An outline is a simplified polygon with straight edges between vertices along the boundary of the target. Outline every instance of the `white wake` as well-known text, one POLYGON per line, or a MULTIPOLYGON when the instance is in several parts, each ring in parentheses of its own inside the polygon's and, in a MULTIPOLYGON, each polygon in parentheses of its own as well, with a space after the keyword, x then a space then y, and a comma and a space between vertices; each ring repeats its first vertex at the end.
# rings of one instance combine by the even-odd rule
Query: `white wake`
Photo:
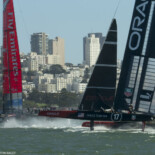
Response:
POLYGON ((122 126, 116 129, 111 129, 104 126, 96 127, 95 126, 94 131, 90 131, 90 129, 86 127, 82 127, 81 124, 82 126, 83 121, 79 120, 63 119, 57 118, 39 117, 35 117, 33 118, 29 118, 25 120, 21 121, 23 120, 11 119, 9 120, 0 125, 0 128, 29 128, 48 129, 63 129, 65 133, 66 132, 79 132, 79 131, 83 133, 99 133, 112 132, 110 133, 117 132, 122 132, 137 133, 141 133, 155 135, 155 128, 146 126, 145 130, 146 131, 142 132, 141 125, 138 125, 138 127, 126 126, 122 126))
POLYGON ((13 118, 7 121, 3 122, 0 126, 0 128, 48 128, 46 129, 51 128, 56 129, 63 128, 67 128, 74 127, 72 128, 80 127, 82 123, 82 122, 78 120, 76 122, 75 120, 54 118, 53 120, 53 118, 41 117, 32 117, 34 118, 29 118, 25 120, 20 120, 13 118))

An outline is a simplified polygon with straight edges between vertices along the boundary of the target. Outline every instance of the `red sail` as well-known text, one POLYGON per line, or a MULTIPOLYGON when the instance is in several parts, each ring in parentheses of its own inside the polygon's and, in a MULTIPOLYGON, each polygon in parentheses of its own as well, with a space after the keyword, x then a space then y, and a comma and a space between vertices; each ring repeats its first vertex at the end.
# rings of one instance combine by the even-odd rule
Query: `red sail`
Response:
MULTIPOLYGON (((7 93, 7 102, 9 97, 10 99, 8 100, 18 100, 20 98, 21 101, 22 85, 21 68, 19 51, 17 35, 16 28, 15 15, 14 11, 13 0, 3 0, 3 94, 5 97, 7 93)), ((14 103, 11 101, 12 105, 14 103)))

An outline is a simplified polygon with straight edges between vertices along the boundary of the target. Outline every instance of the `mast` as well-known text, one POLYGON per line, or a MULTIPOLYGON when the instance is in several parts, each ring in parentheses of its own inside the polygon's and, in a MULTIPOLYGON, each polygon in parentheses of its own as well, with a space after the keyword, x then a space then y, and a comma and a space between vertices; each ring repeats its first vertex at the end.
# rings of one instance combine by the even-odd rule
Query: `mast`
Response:
POLYGON ((22 110, 22 83, 21 68, 19 51, 17 35, 16 28, 15 15, 14 11, 13 0, 3 0, 3 108, 5 113, 22 110))
MULTIPOLYGON (((144 77, 145 75, 149 57, 148 56, 148 51, 150 54, 149 50, 153 47, 148 48, 148 44, 153 41, 152 38, 149 37, 150 33, 150 29, 152 23, 152 19, 154 14, 153 10, 154 6, 152 7, 154 0, 136 0, 133 12, 128 38, 125 52, 122 66, 120 78, 117 91, 115 100, 114 107, 116 110, 120 109, 124 109, 128 108, 129 105, 133 105, 135 110, 138 111, 139 107, 139 103, 140 97, 138 97, 143 95, 143 93, 149 93, 144 90, 142 93, 142 88, 144 81, 144 77)), ((150 100, 152 101, 152 97, 150 100)))
POLYGON ((116 84, 116 80, 117 60, 117 28, 116 21, 117 20, 113 19, 103 46, 95 65, 94 68, 93 72, 86 88, 86 90, 82 99, 81 103, 79 107, 80 110, 93 110, 91 111, 109 109, 112 107, 114 100, 116 84))

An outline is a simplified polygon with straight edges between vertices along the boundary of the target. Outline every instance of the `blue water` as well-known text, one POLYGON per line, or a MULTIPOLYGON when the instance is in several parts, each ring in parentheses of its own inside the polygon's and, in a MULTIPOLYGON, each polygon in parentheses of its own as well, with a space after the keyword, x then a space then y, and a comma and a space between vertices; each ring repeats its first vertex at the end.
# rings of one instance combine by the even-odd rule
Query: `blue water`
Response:
POLYGON ((110 130, 110 129, 103 127, 96 127, 94 131, 90 131, 89 128, 81 128, 81 121, 70 120, 62 119, 56 119, 51 120, 43 118, 34 118, 22 122, 15 120, 11 120, 0 126, 0 154, 9 153, 20 155, 127 155, 155 155, 155 129, 146 126, 145 132, 142 132, 140 128, 136 129, 131 128, 125 129, 110 130))

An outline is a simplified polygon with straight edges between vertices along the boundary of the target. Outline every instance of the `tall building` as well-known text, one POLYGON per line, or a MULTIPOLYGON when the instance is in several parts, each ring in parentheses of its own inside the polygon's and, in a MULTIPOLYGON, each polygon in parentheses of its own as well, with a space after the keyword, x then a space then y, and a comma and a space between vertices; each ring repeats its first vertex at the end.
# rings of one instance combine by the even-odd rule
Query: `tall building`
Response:
POLYGON ((89 32, 88 37, 91 37, 92 34, 94 34, 96 38, 99 38, 100 44, 100 48, 101 50, 105 39, 105 36, 102 36, 102 33, 90 33, 89 32))
POLYGON ((33 33, 31 36, 31 51, 34 52, 35 52, 40 55, 46 55, 48 52, 48 35, 44 33, 33 33))
POLYGON ((47 64, 46 60, 46 56, 44 55, 39 55, 35 52, 31 52, 29 55, 30 59, 35 59, 37 61, 38 65, 43 65, 47 64))
POLYGON ((46 57, 46 62, 48 65, 61 64, 60 58, 59 55, 49 55, 49 53, 46 57))
POLYGON ((84 37, 83 40, 83 58, 84 64, 91 66, 95 64, 96 62, 96 60, 100 51, 102 48, 105 38, 106 37, 102 36, 102 33, 90 33, 89 32, 88 37, 84 37))
POLYGON ((38 71, 39 70, 38 63, 37 59, 35 58, 30 58, 28 61, 28 67, 30 71, 38 71))
POLYGON ((49 50, 48 51, 49 54, 55 56, 55 59, 57 56, 57 59, 60 59, 56 61, 59 62, 60 65, 64 66, 65 60, 65 52, 64 43, 64 39, 59 37, 54 38, 56 39, 50 39, 48 43, 49 50))

